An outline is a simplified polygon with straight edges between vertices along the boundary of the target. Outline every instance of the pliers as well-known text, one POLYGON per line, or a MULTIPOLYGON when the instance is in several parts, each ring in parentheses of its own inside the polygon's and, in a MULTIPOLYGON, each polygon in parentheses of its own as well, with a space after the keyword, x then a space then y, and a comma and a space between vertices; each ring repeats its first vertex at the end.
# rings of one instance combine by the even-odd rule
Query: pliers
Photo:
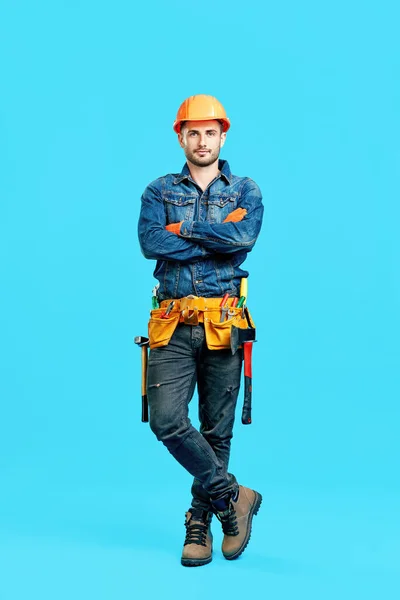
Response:
POLYGON ((223 297, 221 302, 220 305, 221 309, 221 313, 220 322, 224 322, 229 308, 227 304, 226 304, 229 297, 229 293, 226 293, 223 297))
POLYGON ((164 319, 168 319, 171 311, 173 308, 176 302, 172 301, 168 304, 168 307, 164 310, 160 316, 160 318, 164 319))
POLYGON ((235 308, 237 304, 239 299, 236 296, 233 300, 231 307, 228 311, 228 317, 232 318, 233 317, 234 317, 236 313, 235 312, 233 309, 235 308))

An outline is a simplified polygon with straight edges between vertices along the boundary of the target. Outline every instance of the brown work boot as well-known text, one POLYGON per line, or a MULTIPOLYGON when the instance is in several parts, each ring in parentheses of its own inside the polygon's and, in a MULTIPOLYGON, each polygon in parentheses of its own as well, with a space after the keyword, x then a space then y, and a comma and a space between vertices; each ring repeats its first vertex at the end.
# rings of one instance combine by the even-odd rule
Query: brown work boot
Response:
POLYGON ((190 508, 186 514, 185 526, 186 528, 186 535, 181 560, 182 566, 202 566, 212 561, 212 535, 210 527, 210 523, 212 518, 212 513, 201 509, 190 508))
POLYGON ((228 560, 232 560, 238 558, 245 549, 250 539, 253 516, 257 514, 262 501, 262 496, 258 492, 239 485, 239 489, 236 495, 221 499, 213 503, 217 518, 221 521, 224 534, 222 546, 222 550, 224 557, 228 560))

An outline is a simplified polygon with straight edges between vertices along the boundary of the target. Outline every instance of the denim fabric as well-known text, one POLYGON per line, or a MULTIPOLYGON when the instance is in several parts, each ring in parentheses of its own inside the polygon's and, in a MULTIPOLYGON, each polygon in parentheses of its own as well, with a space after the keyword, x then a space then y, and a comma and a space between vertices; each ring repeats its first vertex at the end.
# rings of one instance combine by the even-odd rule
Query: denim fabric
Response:
POLYGON ((240 279, 249 275, 241 266, 254 245, 261 228, 263 213, 262 196, 259 188, 253 180, 232 175, 228 163, 220 159, 219 164, 220 173, 203 192, 191 176, 186 163, 180 174, 170 174, 153 181, 143 193, 138 232, 141 249, 146 258, 157 260, 154 276, 160 282, 159 299, 180 298, 191 294, 206 297, 219 297, 228 292, 230 296, 239 295, 240 279), (247 216, 239 223, 222 223, 228 214, 239 207, 247 209, 247 216), (166 224, 182 222, 179 236, 166 230, 166 224))
POLYGON ((193 507, 211 511, 211 500, 216 500, 236 490, 238 485, 234 476, 228 472, 230 447, 241 374, 242 356, 241 349, 233 356, 230 350, 210 351, 206 345, 203 325, 193 326, 182 324, 177 327, 169 345, 151 350, 149 355, 147 389, 150 413, 150 423, 151 429, 174 457, 194 478, 192 489, 193 507), (193 427, 188 415, 188 406, 198 383, 200 432, 193 427))

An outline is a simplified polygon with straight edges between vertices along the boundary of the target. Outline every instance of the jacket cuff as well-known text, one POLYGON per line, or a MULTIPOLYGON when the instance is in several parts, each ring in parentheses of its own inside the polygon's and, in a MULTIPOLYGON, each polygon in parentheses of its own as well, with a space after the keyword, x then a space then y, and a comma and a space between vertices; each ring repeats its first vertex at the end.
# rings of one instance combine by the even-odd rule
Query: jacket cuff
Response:
POLYGON ((180 236, 189 238, 192 237, 192 233, 194 221, 183 221, 181 225, 180 232, 180 236))

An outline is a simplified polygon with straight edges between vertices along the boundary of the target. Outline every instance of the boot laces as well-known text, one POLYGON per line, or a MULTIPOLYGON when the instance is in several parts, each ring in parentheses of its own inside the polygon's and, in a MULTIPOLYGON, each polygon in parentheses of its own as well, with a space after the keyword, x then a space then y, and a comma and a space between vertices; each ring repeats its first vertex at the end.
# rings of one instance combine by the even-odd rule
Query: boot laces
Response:
POLYGON ((193 544, 201 545, 202 546, 206 546, 207 535, 209 524, 208 519, 204 519, 197 515, 193 516, 191 512, 191 516, 185 523, 186 531, 186 535, 184 545, 193 544), (194 518, 197 519, 193 522, 194 518))

